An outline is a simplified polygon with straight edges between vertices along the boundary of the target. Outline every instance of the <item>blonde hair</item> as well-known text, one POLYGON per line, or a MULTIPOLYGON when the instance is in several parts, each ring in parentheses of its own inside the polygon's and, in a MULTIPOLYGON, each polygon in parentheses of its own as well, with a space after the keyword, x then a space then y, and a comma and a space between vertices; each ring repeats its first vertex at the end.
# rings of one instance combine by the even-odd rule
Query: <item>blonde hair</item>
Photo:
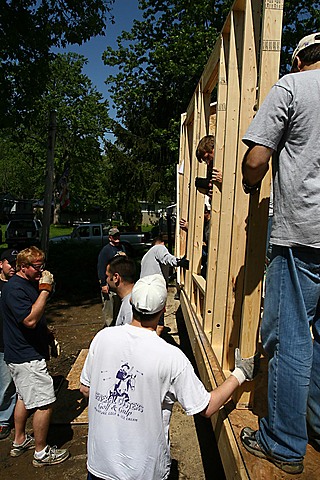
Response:
POLYGON ((44 261, 45 259, 45 253, 41 250, 35 246, 31 246, 19 252, 17 256, 16 263, 16 270, 19 271, 21 270, 21 265, 25 264, 29 265, 38 260, 44 261))

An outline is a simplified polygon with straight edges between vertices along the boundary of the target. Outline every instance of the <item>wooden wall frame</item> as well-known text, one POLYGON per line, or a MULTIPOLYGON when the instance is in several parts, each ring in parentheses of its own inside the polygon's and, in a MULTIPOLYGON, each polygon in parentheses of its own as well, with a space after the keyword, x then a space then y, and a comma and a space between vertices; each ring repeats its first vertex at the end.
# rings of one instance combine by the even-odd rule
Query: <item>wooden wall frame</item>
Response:
MULTIPOLYGON (((189 221, 189 229, 187 233, 176 230, 176 252, 182 255, 186 254, 190 261, 190 269, 179 273, 181 293, 181 305, 201 378, 209 389, 220 384, 234 366, 234 349, 239 346, 243 356, 253 355, 259 345, 259 328, 261 313, 261 292, 264 271, 268 209, 270 189, 270 175, 264 179, 260 193, 251 197, 244 193, 242 187, 241 164, 246 148, 241 140, 257 109, 279 76, 283 7, 283 1, 235 0, 186 111, 181 117, 180 154, 178 169, 178 214, 189 221), (214 132, 216 138, 215 153, 215 166, 223 171, 222 192, 215 188, 212 199, 208 265, 206 281, 200 274, 202 245, 204 198, 195 188, 195 176, 206 176, 206 166, 198 162, 195 155, 197 145, 201 137, 214 132), (210 104, 215 87, 217 91, 216 104, 210 104)), ((254 406, 254 391, 264 391, 256 382, 250 382, 234 399, 238 409, 227 415, 223 409, 212 420, 227 478, 256 479, 250 472, 250 457, 245 465, 243 452, 236 437, 239 429, 239 411, 248 425, 255 424, 256 418, 248 408, 254 406)), ((265 471, 271 473, 258 478, 276 478, 273 466, 264 465, 265 471)))

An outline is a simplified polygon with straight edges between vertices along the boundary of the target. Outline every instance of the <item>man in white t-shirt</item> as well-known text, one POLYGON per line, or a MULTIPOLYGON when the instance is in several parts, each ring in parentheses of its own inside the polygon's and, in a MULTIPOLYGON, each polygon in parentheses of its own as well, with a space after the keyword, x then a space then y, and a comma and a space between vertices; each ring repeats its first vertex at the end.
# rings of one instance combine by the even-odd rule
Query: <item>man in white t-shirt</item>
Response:
POLYGON ((193 415, 200 412, 208 418, 224 404, 242 382, 253 377, 253 359, 243 359, 237 354, 236 368, 227 380, 214 391, 208 392, 195 374, 192 365, 182 351, 176 347, 167 343, 155 333, 159 318, 165 307, 167 292, 165 281, 160 274, 143 277, 135 285, 131 293, 133 313, 132 324, 101 330, 93 340, 81 376, 81 392, 89 398, 88 473, 88 480, 164 480, 168 478, 170 471, 169 423, 174 402, 178 400, 188 415, 193 415))
POLYGON ((131 259, 126 256, 120 255, 122 256, 115 256, 108 264, 106 270, 106 281, 110 291, 116 293, 121 300, 121 306, 116 321, 116 326, 123 325, 131 323, 132 319, 131 293, 133 288, 136 274, 136 268, 134 260, 131 259))

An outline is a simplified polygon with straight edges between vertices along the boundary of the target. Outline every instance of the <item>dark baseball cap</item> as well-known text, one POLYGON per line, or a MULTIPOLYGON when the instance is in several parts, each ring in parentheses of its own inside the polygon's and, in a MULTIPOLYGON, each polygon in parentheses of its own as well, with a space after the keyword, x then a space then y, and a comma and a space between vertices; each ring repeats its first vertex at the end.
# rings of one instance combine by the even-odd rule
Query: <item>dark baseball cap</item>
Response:
POLYGON ((6 260, 10 263, 16 261, 16 258, 19 252, 15 249, 6 249, 1 255, 0 259, 1 261, 6 260))

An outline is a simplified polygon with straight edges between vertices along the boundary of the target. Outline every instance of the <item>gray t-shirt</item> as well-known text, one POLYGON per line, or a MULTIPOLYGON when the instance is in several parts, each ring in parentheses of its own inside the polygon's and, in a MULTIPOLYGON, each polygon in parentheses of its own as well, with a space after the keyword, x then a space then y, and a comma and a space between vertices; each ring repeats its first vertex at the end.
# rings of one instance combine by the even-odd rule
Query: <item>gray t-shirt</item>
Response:
POLYGON ((131 301, 131 291, 129 294, 124 297, 121 301, 121 305, 116 321, 116 326, 118 326, 128 324, 132 322, 133 315, 132 314, 132 305, 130 299, 131 301))
POLYGON ((141 264, 141 271, 140 278, 150 275, 159 274, 164 276, 166 283, 168 283, 169 273, 169 266, 177 266, 178 260, 175 256, 171 255, 168 250, 164 245, 158 244, 160 245, 155 245, 146 253, 142 259, 141 264))
POLYGON ((242 140, 247 144, 253 143, 272 148, 276 152, 273 156, 273 189, 274 212, 270 243, 283 246, 309 246, 320 249, 320 236, 319 232, 320 214, 320 75, 320 69, 316 69, 287 75, 278 81, 272 88, 248 129, 242 140))

